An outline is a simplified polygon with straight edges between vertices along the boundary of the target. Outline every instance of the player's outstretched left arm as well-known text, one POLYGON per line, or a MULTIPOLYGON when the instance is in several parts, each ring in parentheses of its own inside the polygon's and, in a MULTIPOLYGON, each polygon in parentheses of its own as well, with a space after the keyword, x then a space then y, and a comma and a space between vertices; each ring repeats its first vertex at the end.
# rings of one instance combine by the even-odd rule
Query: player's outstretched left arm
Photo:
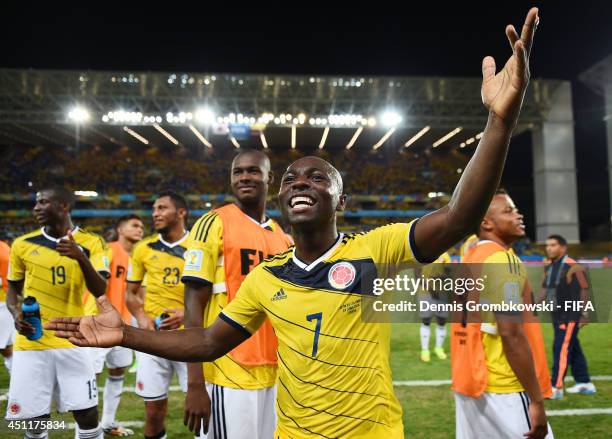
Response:
POLYGON ((434 260, 447 249, 475 230, 482 219, 499 184, 512 133, 516 125, 530 76, 529 62, 535 31, 539 21, 537 8, 532 8, 527 15, 520 37, 512 25, 506 26, 506 34, 513 52, 503 68, 496 75, 496 65, 494 59, 488 56, 483 59, 482 66, 483 81, 481 91, 483 103, 489 111, 488 121, 480 142, 472 158, 468 164, 448 204, 437 211, 422 218, 417 224, 415 231, 416 244, 425 259, 434 260))
POLYGON ((175 361, 188 362, 210 362, 222 356, 243 342, 247 338, 243 332, 218 318, 209 328, 191 328, 184 330, 154 331, 135 328, 125 324, 116 309, 112 306, 107 297, 103 295, 97 299, 99 314, 95 316, 53 318, 50 322, 45 325, 45 329, 56 331, 56 336, 67 339, 73 344, 80 347, 110 347, 119 345, 143 352, 175 361))
POLYGON ((95 297, 99 297, 105 294, 107 285, 106 280, 101 274, 96 271, 91 262, 85 254, 79 247, 75 241, 71 233, 68 234, 68 239, 61 239, 57 244, 56 249, 60 254, 60 255, 68 257, 77 261, 84 277, 87 288, 95 297))

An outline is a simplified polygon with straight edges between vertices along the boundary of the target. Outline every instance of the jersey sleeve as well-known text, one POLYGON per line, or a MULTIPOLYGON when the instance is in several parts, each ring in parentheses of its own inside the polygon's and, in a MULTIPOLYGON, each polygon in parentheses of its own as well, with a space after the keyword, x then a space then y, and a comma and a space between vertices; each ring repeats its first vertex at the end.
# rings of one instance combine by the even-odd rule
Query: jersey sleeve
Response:
POLYGON ((425 263, 424 258, 420 256, 419 252, 415 245, 414 234, 415 226, 418 220, 415 220, 410 223, 399 223, 383 226, 375 229, 365 234, 363 238, 373 257, 374 263, 389 264, 412 263, 425 263))
POLYGON ((9 281, 20 281, 24 280, 25 276, 25 265, 23 260, 21 256, 22 248, 21 241, 14 242, 9 255, 9 263, 7 279, 9 281))
POLYGON ((219 315, 222 320, 240 330, 246 335, 251 336, 265 321, 266 315, 257 296, 257 274, 259 270, 257 268, 246 276, 234 299, 227 305, 219 315))
POLYGON ((146 250, 146 244, 142 243, 137 244, 133 250, 132 254, 129 259, 129 263, 127 277, 127 282, 136 283, 141 283, 145 276, 146 271, 144 265, 144 258, 146 250))
POLYGON ((181 280, 184 282, 195 282, 207 285, 213 285, 215 278, 215 273, 222 251, 222 222, 218 214, 211 212, 198 220, 190 232, 189 246, 184 256, 185 263, 181 280))
POLYGON ((110 264, 111 250, 101 237, 98 237, 94 242, 90 251, 90 261, 95 270, 107 278, 110 277, 110 264))

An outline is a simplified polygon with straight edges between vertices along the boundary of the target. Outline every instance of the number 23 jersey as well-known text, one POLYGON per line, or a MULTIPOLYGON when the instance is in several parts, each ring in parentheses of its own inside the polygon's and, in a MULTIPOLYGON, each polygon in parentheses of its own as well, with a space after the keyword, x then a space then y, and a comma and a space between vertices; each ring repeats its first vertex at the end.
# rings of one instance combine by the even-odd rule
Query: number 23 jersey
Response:
POLYGON ((394 264, 416 262, 418 253, 414 245, 413 224, 392 224, 362 234, 340 235, 334 245, 316 261, 308 265, 295 257, 293 248, 261 263, 246 277, 236 297, 220 314, 220 318, 248 335, 256 330, 265 317, 269 318, 278 339, 278 380, 277 408, 279 437, 305 438, 316 437, 339 438, 403 438, 401 407, 394 393, 389 362, 390 325, 364 322, 361 317, 362 296, 361 273, 373 264, 394 264))
POLYGON ((127 283, 142 283, 146 273, 147 283, 144 305, 144 310, 147 315, 153 318, 157 317, 166 309, 176 308, 180 309, 184 308, 184 284, 180 281, 184 265, 184 254, 187 248, 189 236, 187 232, 183 238, 173 243, 166 242, 159 234, 145 238, 134 247, 130 259, 127 278, 127 283))

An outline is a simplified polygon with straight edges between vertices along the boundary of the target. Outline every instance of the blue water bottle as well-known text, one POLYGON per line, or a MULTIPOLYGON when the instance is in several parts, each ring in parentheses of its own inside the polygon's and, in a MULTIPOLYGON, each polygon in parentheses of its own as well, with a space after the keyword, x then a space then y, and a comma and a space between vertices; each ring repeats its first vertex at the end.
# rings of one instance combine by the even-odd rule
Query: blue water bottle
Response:
POLYGON ((156 318, 154 322, 154 325, 156 330, 160 330, 160 327, 162 323, 165 319, 169 318, 171 316, 169 314, 164 312, 157 317, 156 318))
POLYGON ((24 299, 22 306, 22 314, 23 320, 31 324, 34 328, 34 332, 25 336, 30 340, 34 341, 40 339, 42 336, 42 324, 40 314, 40 307, 35 297, 29 296, 24 299))

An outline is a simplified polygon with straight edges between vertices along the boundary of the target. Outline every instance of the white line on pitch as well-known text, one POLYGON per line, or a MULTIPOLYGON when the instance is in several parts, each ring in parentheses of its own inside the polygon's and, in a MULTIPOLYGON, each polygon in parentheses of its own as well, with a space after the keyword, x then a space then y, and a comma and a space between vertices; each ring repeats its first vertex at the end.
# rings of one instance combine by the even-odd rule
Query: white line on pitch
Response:
POLYGON ((546 410, 546 416, 582 416, 603 414, 608 415, 612 415, 612 407, 610 408, 599 408, 577 409, 551 410, 546 410))

